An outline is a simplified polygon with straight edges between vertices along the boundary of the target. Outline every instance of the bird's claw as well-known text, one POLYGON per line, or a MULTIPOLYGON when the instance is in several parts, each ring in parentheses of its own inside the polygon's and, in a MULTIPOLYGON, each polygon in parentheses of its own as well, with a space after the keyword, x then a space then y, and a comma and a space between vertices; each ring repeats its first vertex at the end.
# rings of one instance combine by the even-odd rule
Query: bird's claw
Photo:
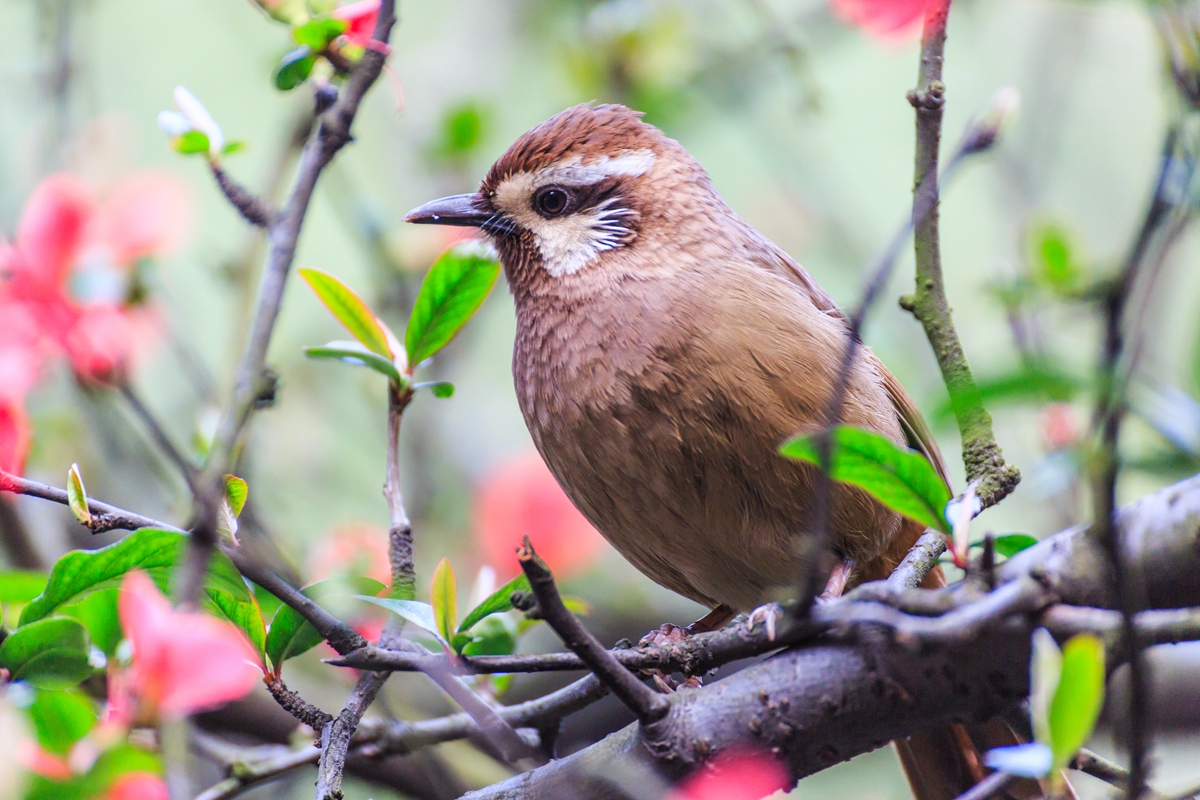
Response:
POLYGON ((774 641, 776 634, 776 622, 782 618, 783 609, 778 603, 768 603, 753 610, 747 619, 747 625, 751 630, 761 621, 764 625, 769 641, 774 641))

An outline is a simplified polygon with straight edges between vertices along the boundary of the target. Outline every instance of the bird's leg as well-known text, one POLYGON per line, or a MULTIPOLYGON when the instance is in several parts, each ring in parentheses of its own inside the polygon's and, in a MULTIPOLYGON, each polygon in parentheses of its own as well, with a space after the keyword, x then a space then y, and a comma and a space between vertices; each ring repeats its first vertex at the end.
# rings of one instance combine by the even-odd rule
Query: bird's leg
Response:
MULTIPOLYGON (((657 647, 677 644, 689 636, 717 630, 724 627, 737 613, 734 609, 722 603, 700 619, 685 627, 680 627, 670 623, 665 623, 642 638, 639 647, 653 646, 657 647)), ((662 691, 667 692, 673 691, 678 686, 673 678, 656 669, 642 671, 651 676, 662 691)), ((685 675, 684 687, 697 689, 701 684, 701 678, 697 676, 685 675)))
POLYGON ((817 598, 817 602, 826 603, 841 597, 857 565, 856 560, 851 558, 845 558, 836 565, 831 573, 824 590, 821 595, 817 598))

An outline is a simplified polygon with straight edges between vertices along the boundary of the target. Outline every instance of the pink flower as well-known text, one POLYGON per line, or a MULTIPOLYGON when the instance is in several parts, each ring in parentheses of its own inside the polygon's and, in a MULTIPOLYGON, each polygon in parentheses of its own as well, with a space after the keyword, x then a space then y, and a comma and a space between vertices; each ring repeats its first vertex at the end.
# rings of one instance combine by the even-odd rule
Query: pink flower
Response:
POLYGON ((380 527, 368 525, 350 525, 337 528, 328 536, 324 537, 308 558, 309 573, 317 580, 338 576, 365 576, 373 578, 387 585, 391 580, 391 570, 388 555, 387 531, 380 527))
POLYGON ((232 701, 246 695, 260 679, 262 670, 255 650, 240 630, 230 623, 202 613, 175 611, 145 572, 132 571, 123 578, 118 606, 123 631, 133 650, 132 662, 127 670, 113 675, 110 681, 110 716, 125 723, 152 721, 162 715, 177 717, 232 701))
POLYGON ((515 553, 525 535, 529 536, 536 551, 558 575, 564 576, 591 565, 603 547, 605 541, 569 500, 536 451, 529 451, 502 463, 481 481, 476 497, 474 518, 477 539, 486 560, 502 574, 511 574, 521 571, 515 553))
POLYGON ((1067 402, 1052 402, 1043 407, 1039 413, 1038 420, 1042 443, 1045 449, 1052 452, 1067 449, 1077 444, 1080 438, 1080 427, 1074 408, 1067 402))
POLYGON ((332 17, 349 23, 344 35, 352 44, 362 47, 370 47, 375 28, 380 4, 379 0, 362 0, 338 8, 332 12, 332 17))
POLYGON ((908 35, 915 30, 931 7, 939 4, 945 0, 831 0, 831 8, 836 15, 875 36, 890 39, 908 35))
POLYGON ((31 438, 30 427, 22 403, 12 401, 0 400, 0 472, 22 475, 31 438))
POLYGON ((100 800, 169 800, 168 788, 162 778, 152 773, 140 772, 132 772, 120 776, 112 785, 107 793, 100 800))
POLYGON ((790 788, 794 784, 782 763, 766 754, 756 751, 743 750, 723 753, 676 787, 668 796, 666 800, 760 800, 782 789, 790 788))

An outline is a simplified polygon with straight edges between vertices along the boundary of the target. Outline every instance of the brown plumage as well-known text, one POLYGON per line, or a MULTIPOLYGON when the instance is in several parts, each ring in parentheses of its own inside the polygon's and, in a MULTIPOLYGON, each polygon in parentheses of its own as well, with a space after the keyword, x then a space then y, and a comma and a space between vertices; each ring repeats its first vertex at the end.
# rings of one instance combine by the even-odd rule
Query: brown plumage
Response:
MULTIPOLYGON (((780 457, 777 447, 791 435, 816 430, 832 389, 849 330, 844 315, 804 269, 730 209, 711 185, 708 175, 684 148, 622 106, 604 105, 569 108, 520 137, 494 165, 477 193, 435 201, 409 214, 409 221, 480 226, 497 246, 515 302, 518 323, 512 368, 520 407, 535 444, 571 500, 626 558, 651 579, 708 607, 749 611, 796 586, 802 567, 801 541, 813 524, 815 468, 780 457)), ((858 579, 885 577, 922 533, 922 526, 896 514, 857 489, 835 485, 830 530, 834 552, 859 564, 858 579)), ((920 449, 945 478, 944 459, 909 396, 870 350, 862 348, 853 368, 841 419, 920 449)), ((979 776, 972 749, 962 730, 913 740, 901 753, 923 800, 951 798, 979 776)))

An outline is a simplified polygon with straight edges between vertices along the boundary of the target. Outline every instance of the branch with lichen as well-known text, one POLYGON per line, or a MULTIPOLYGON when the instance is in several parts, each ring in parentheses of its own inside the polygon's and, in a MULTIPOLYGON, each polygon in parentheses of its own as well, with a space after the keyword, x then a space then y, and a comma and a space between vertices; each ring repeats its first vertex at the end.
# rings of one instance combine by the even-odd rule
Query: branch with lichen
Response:
POLYGON ((994 505, 1010 493, 1021 479, 1015 466, 1006 464, 993 432, 991 416, 985 408, 952 319, 950 305, 945 293, 941 262, 938 207, 939 197, 938 168, 945 94, 942 73, 946 26, 951 0, 939 0, 927 12, 922 38, 918 86, 907 97, 916 112, 916 145, 913 212, 916 268, 916 288, 914 293, 901 298, 900 304, 921 322, 934 354, 950 397, 962 440, 964 461, 968 483, 978 482, 976 492, 984 508, 994 505))

